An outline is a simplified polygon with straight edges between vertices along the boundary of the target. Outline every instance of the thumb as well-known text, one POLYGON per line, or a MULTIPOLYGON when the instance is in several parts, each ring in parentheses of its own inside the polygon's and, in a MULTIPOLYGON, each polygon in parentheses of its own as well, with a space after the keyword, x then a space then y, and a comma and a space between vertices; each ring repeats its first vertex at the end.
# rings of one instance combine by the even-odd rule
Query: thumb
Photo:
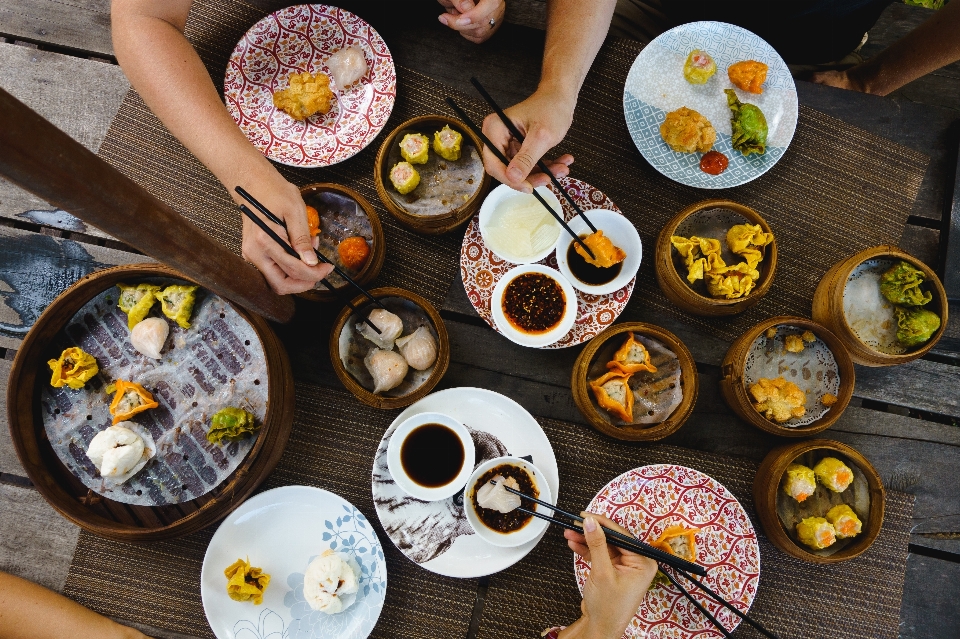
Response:
POLYGON ((313 249, 313 243, 309 231, 309 227, 307 221, 305 205, 301 205, 301 212, 299 215, 295 214, 285 219, 287 227, 287 233, 292 247, 299 255, 301 260, 307 265, 312 266, 318 264, 318 259, 313 249))
POLYGON ((516 186, 525 180, 545 153, 553 146, 541 129, 532 129, 525 138, 520 149, 510 162, 506 172, 507 178, 516 186))
POLYGON ((596 577, 602 577, 612 573, 613 567, 611 559, 609 555, 605 538, 605 534, 595 518, 588 516, 583 521, 584 535, 588 546, 590 550, 591 568, 591 572, 596 571, 596 577))

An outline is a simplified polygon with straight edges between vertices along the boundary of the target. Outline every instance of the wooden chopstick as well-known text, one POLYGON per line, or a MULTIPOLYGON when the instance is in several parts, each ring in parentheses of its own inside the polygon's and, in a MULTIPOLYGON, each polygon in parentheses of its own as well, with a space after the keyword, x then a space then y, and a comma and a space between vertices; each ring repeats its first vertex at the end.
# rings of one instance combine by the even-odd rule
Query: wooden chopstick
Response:
MULTIPOLYGON (((485 89, 476 77, 471 77, 470 81, 475 87, 488 104, 495 112, 510 132, 512 136, 522 144, 525 138, 493 98, 485 89)), ((537 159, 537 165, 543 173, 549 176, 555 187, 563 194, 565 198, 573 207, 578 215, 582 218, 593 232, 597 232, 597 229, 576 203, 566 189, 561 185, 559 181, 542 159, 537 159)))
MULTIPOLYGON (((245 205, 241 204, 239 207, 240 211, 250 219, 273 240, 284 249, 287 254, 299 260, 300 258, 296 251, 285 241, 280 237, 245 205)), ((327 289, 336 294, 339 291, 325 278, 320 281, 327 289)), ((362 320, 378 334, 383 332, 367 318, 362 320)), ((345 301, 346 305, 357 314, 358 310, 350 301, 345 301)))
MULTIPOLYGON (((386 308, 380 301, 375 298, 364 288, 357 283, 331 260, 318 250, 314 249, 315 254, 322 261, 333 266, 334 271, 363 294, 371 302, 380 308, 386 310, 386 308)), ((239 194, 273 222, 286 228, 285 223, 257 200, 241 186, 236 186, 235 190, 239 194)), ((258 224, 261 229, 265 229, 265 225, 260 224, 261 220, 258 224)), ((294 253, 293 256, 300 260, 300 256, 294 253)), ((282 244, 287 244, 281 239, 282 244)), ((260 219, 254 217, 255 220, 260 219)), ((271 232, 275 236, 276 234, 271 232)))
POLYGON ((680 590, 683 595, 726 637, 732 639, 732 635, 727 631, 725 627, 698 602, 694 599, 690 593, 673 578, 670 574, 665 571, 661 571, 671 583, 673 585, 680 590))
MULTIPOLYGON (((459 106, 452 98, 448 97, 446 101, 458 116, 481 140, 486 147, 505 165, 510 163, 503 154, 486 136, 482 131, 459 106)), ((572 237, 574 241, 584 249, 592 259, 596 258, 592 251, 583 241, 569 226, 563 218, 562 214, 555 211, 552 208, 540 194, 535 189, 531 192, 538 200, 551 214, 561 225, 566 232, 572 237)))

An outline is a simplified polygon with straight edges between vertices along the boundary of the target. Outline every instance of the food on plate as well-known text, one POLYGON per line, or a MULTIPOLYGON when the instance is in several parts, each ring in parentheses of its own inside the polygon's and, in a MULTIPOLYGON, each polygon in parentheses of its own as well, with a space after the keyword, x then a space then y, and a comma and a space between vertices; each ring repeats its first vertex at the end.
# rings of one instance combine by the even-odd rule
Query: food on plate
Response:
POLYGON ((802 340, 807 343, 812 343, 816 341, 816 336, 813 332, 809 330, 805 330, 801 335, 802 340))
POLYGON ((313 206, 307 205, 305 206, 309 231, 311 237, 315 237, 321 234, 319 212, 313 206))
POLYGON ((725 171, 729 164, 729 160, 726 155, 716 150, 712 150, 703 155, 699 165, 702 172, 712 175, 719 175, 725 171))
POLYGON ((755 153, 761 154, 765 153, 765 147, 768 134, 768 126, 763 112, 755 105, 747 103, 741 103, 734 91, 730 89, 725 89, 728 105, 731 110, 732 142, 733 148, 739 151, 745 156, 755 153))
POLYGON ((773 339, 776 337, 778 330, 776 326, 772 326, 765 331, 765 336, 769 339, 773 339))
POLYGON ((326 60, 326 64, 337 87, 342 91, 364 77, 367 72, 368 66, 363 51, 360 46, 354 45, 340 50, 333 54, 326 60))
POLYGON ((225 407, 212 416, 210 428, 206 436, 207 440, 212 443, 219 444, 224 440, 231 441, 238 441, 257 431, 259 427, 253 414, 243 409, 235 407, 225 407))
POLYGON ((141 283, 135 286, 122 283, 116 285, 121 291, 118 301, 118 307, 128 315, 128 328, 131 329, 146 317, 157 300, 156 295, 162 287, 145 283, 141 283))
POLYGON ((850 468, 839 459, 832 457, 825 457, 816 464, 813 469, 818 481, 832 491, 836 493, 841 493, 847 489, 853 481, 854 477, 853 473, 850 468))
POLYGON ((409 369, 409 365, 402 355, 394 351, 375 348, 370 351, 364 359, 364 364, 374 381, 374 388, 372 392, 376 394, 391 390, 401 384, 409 369))
POLYGON ((365 238, 361 236, 352 236, 346 238, 339 243, 337 249, 338 254, 342 263, 348 268, 355 271, 359 271, 366 263, 370 254, 370 248, 365 238))
POLYGON ((795 384, 781 377, 772 379, 760 378, 755 384, 750 384, 748 389, 755 402, 754 408, 765 417, 778 423, 783 423, 792 418, 802 417, 806 412, 805 406, 806 394, 795 384))
POLYGON ((519 259, 525 259, 539 255, 555 245, 562 229, 559 223, 533 195, 512 196, 495 210, 483 232, 483 238, 493 251, 519 259))
POLYGON ((328 614, 340 613, 354 603, 355 598, 348 601, 344 598, 359 591, 360 570, 353 559, 332 549, 328 549, 312 560, 305 571, 303 594, 308 604, 312 609, 328 614))
POLYGON ((684 77, 689 83, 699 85, 704 84, 716 73, 717 67, 715 61, 706 51, 695 49, 689 53, 683 67, 683 73, 684 77))
POLYGON ((159 405, 150 392, 138 383, 120 379, 115 382, 115 394, 109 409, 113 419, 113 425, 126 421, 133 416, 141 412, 158 407, 159 405))
POLYGON ((270 575, 263 572, 260 567, 252 567, 248 559, 239 559, 224 570, 224 574, 227 579, 227 593, 232 600, 239 601, 251 601, 256 605, 260 605, 263 600, 263 596, 270 581, 270 575))
POLYGON ((379 334, 365 322, 357 323, 357 329, 362 336, 375 344, 381 349, 392 350, 396 339, 401 336, 403 329, 403 323, 400 317, 386 309, 376 308, 370 312, 367 319, 380 330, 379 334))
POLYGON ((406 336, 396 339, 396 345, 403 357, 411 368, 421 371, 427 370, 435 363, 438 354, 436 341, 430 331, 425 326, 420 326, 417 330, 406 336))
POLYGON ((829 393, 825 393, 820 400, 823 405, 829 407, 837 403, 839 399, 837 396, 829 393))
POLYGON ((787 335, 784 339, 784 347, 785 351, 793 353, 799 353, 803 351, 805 346, 804 341, 800 335, 787 335))
POLYGON ((507 490, 507 486, 515 490, 521 490, 516 478, 497 475, 481 487, 477 492, 477 504, 482 508, 496 511, 505 514, 512 512, 521 506, 521 497, 507 490))
POLYGON ((657 368, 650 362, 650 354, 642 343, 636 339, 633 332, 628 332, 628 336, 621 347, 614 353, 613 359, 606 364, 606 368, 618 370, 623 373, 636 373, 642 371, 656 372, 657 368))
POLYGON ((304 120, 318 113, 325 114, 330 111, 334 95, 329 86, 329 77, 323 73, 311 74, 307 72, 299 73, 295 72, 288 77, 288 88, 274 92, 272 98, 275 107, 299 121, 304 120))
POLYGON ((836 530, 832 524, 822 517, 809 517, 804 519, 796 525, 797 534, 800 541, 809 547, 817 550, 821 550, 832 546, 836 541, 836 530))
POLYGON ((156 445, 148 430, 130 422, 120 422, 108 427, 95 435, 90 442, 86 454, 99 472, 100 476, 117 484, 121 484, 136 475, 156 453, 156 445))
POLYGON ((701 528, 688 528, 684 525, 676 524, 667 527, 656 540, 649 544, 668 553, 691 562, 696 562, 697 558, 696 540, 695 535, 701 528))
POLYGON ((860 533, 862 529, 862 523, 851 507, 847 504, 840 504, 831 508, 826 514, 826 518, 829 523, 833 525, 837 538, 842 539, 854 537, 860 533))
POLYGON ((560 284, 552 276, 537 272, 521 274, 513 278, 506 286, 503 293, 502 308, 504 315, 513 327, 522 332, 530 334, 541 334, 550 331, 560 323, 566 311, 566 296, 560 284))
POLYGON ((625 422, 633 423, 634 394, 629 385, 630 374, 626 374, 618 370, 612 370, 599 378, 588 383, 598 403, 601 408, 625 422))
MULTIPOLYGON (((489 469, 479 477, 470 490, 468 498, 471 502, 478 518, 485 526, 498 533, 510 533, 522 528, 533 519, 531 515, 518 510, 519 505, 529 510, 535 508, 534 502, 520 497, 520 503, 509 509, 505 508, 513 504, 505 497, 498 497, 495 492, 491 498, 490 492, 494 487, 488 488, 488 484, 494 479, 499 485, 501 482, 534 498, 539 498, 540 494, 532 477, 525 468, 509 463, 504 463, 489 469), (489 507, 492 499, 496 501, 494 505, 504 507, 500 509, 489 507), (484 501, 488 506, 480 504, 481 491, 483 491, 484 501)), ((505 494, 516 498, 517 496, 504 490, 505 494)))
POLYGON ((196 292, 199 287, 194 285, 169 285, 163 291, 155 294, 157 299, 161 302, 162 311, 165 316, 174 321, 182 328, 190 329, 190 321, 196 299, 196 292))
POLYGON ((760 94, 763 92, 762 85, 765 82, 769 66, 764 63, 753 60, 748 60, 735 63, 728 68, 728 76, 731 82, 740 89, 751 93, 760 94))
POLYGON ((83 388, 85 384, 99 372, 99 368, 95 358, 78 347, 71 347, 64 350, 58 359, 52 359, 47 362, 52 372, 51 381, 51 386, 58 388, 65 386, 75 390, 83 388))
POLYGON ((932 293, 921 288, 925 279, 925 274, 921 270, 902 260, 882 274, 880 278, 880 292, 891 303, 902 306, 922 306, 932 301, 932 293))
POLYGON ((936 313, 920 307, 903 307, 895 306, 894 311, 897 323, 897 329, 896 333, 897 339, 902 345, 909 348, 921 345, 927 342, 940 327, 941 319, 936 313))
POLYGON ((660 125, 660 133, 663 139, 672 150, 682 153, 706 152, 711 149, 716 140, 716 131, 709 120, 696 111, 686 107, 682 107, 674 111, 667 113, 665 121, 660 125))
POLYGON ((156 317, 150 317, 139 322, 130 332, 130 343, 140 353, 152 359, 161 359, 161 351, 169 333, 169 326, 166 320, 156 317))
POLYGON ((582 238, 583 242, 593 253, 595 257, 590 257, 589 253, 582 247, 578 243, 574 242, 576 252, 590 264, 600 268, 609 268, 620 263, 626 259, 626 253, 620 248, 614 245, 611 239, 604 236, 602 229, 582 238))
POLYGON ((810 468, 801 464, 793 463, 787 467, 785 474, 784 492, 797 501, 801 503, 813 494, 816 488, 816 477, 814 471, 810 468))
POLYGON ((412 164, 425 164, 429 158, 429 140, 425 135, 418 133, 407 133, 400 142, 400 149, 403 159, 412 164))
POLYGON ((403 161, 394 165, 390 172, 390 179, 396 191, 401 194, 407 194, 414 190, 420 183, 420 175, 409 162, 403 161))
POLYGON ((461 156, 462 134, 452 129, 446 124, 442 129, 434 133, 433 148, 435 152, 443 158, 449 161, 455 161, 459 160, 461 156))

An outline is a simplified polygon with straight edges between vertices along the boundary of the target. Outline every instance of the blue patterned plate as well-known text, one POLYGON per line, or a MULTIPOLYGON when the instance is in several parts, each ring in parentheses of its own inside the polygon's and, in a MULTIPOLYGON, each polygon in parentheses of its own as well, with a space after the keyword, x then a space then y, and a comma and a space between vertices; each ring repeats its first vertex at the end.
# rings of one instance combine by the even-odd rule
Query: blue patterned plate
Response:
POLYGON ((372 527, 363 514, 343 498, 325 490, 304 486, 286 486, 261 493, 248 500, 224 520, 211 540, 205 555, 201 575, 201 596, 207 619, 218 639, 364 639, 372 632, 383 607, 387 583, 386 566, 381 545, 372 527), (344 554, 360 567, 359 590, 352 605, 339 614, 331 615, 312 610, 303 597, 304 573, 309 562, 328 548, 344 554), (261 568, 272 577, 261 605, 230 600, 226 592, 226 579, 222 571, 239 558, 248 558, 251 564, 261 568))
POLYGON ((740 27, 720 22, 695 22, 679 26, 663 33, 642 50, 631 67, 624 89, 624 111, 628 129, 642 156, 663 175, 685 185, 711 189, 729 188, 749 182, 768 171, 786 151, 795 132, 798 114, 798 102, 795 84, 785 62, 771 46, 758 36, 740 27), (662 139, 659 128, 668 113, 685 106, 696 111, 709 120, 717 131, 717 140, 713 148, 727 156, 730 165, 722 174, 715 176, 700 171, 699 164, 702 154, 674 152, 662 139), (724 90, 733 87, 741 102, 755 104, 763 111, 770 129, 765 154, 745 157, 731 146, 730 112, 724 90), (745 92, 734 87, 727 76, 727 67, 743 60, 756 60, 769 65, 768 75, 761 95, 745 92), (686 81, 682 71, 685 60, 692 49, 703 49, 713 57, 717 65, 717 72, 705 85, 693 85, 686 81))

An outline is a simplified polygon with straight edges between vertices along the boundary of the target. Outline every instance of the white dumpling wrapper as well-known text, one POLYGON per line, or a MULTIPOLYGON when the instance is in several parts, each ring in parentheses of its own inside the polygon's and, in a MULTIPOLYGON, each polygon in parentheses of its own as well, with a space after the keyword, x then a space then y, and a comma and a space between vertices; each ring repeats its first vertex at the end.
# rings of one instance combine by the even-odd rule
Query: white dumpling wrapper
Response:
POLYGON ((375 387, 372 393, 376 394, 390 390, 401 384, 409 369, 407 362, 400 354, 394 351, 375 348, 370 351, 364 359, 364 363, 374 382, 375 387))
POLYGON ((403 323, 399 316, 385 309, 373 309, 367 319, 380 330, 379 334, 365 322, 357 323, 357 330, 363 337, 375 344, 380 348, 388 351, 393 349, 395 340, 403 333, 403 323))
POLYGON ((396 345, 409 366, 417 370, 422 371, 429 369, 435 362, 437 358, 437 344, 430 331, 422 325, 414 333, 396 340, 396 345))
POLYGON ((158 317, 149 317, 136 324, 130 332, 130 343, 136 350, 146 356, 157 360, 161 359, 161 351, 169 333, 169 326, 166 320, 158 317))
POLYGON ((504 514, 511 512, 520 507, 522 502, 520 497, 506 490, 506 486, 519 491, 519 483, 512 477, 504 479, 504 476, 497 475, 488 482, 477 491, 477 502, 480 507, 497 511, 504 514))
POLYGON ((363 51, 359 46, 355 45, 339 51, 330 56, 327 61, 327 66, 336 85, 340 90, 344 90, 359 80, 367 73, 368 67, 363 51))
POLYGON ((156 455, 156 445, 151 434, 143 427, 132 422, 121 422, 104 429, 91 440, 86 453, 97 468, 106 484, 119 485, 127 481, 143 469, 147 462, 156 455))

